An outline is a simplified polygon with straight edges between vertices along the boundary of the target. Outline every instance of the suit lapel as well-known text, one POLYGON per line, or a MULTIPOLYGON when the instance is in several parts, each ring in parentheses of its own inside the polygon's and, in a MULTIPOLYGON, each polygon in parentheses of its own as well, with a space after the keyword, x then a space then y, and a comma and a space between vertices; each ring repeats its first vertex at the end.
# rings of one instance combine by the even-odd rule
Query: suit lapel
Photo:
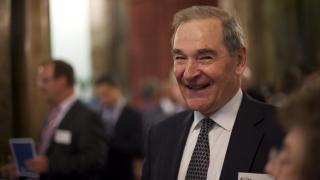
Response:
POLYGON ((170 173, 171 171, 170 179, 177 179, 177 178, 179 171, 180 163, 184 150, 185 145, 189 132, 189 130, 193 121, 193 112, 189 112, 183 119, 180 119, 176 121, 176 125, 172 127, 174 127, 173 134, 168 138, 169 142, 167 147, 172 147, 172 149, 170 148, 165 148, 168 149, 167 153, 167 157, 171 157, 172 162, 170 162, 164 163, 168 165, 166 168, 170 173))
POLYGON ((119 132, 120 133, 122 133, 121 130, 122 132, 121 128, 123 127, 126 127, 125 123, 126 124, 129 122, 127 121, 128 117, 127 116, 129 112, 128 113, 128 108, 126 104, 121 111, 116 122, 114 126, 114 136, 117 136, 119 132))
POLYGON ((78 100, 70 107, 69 111, 68 111, 60 122, 60 123, 56 128, 54 131, 55 131, 53 134, 46 154, 50 154, 50 153, 54 147, 55 145, 54 137, 55 135, 56 130, 59 129, 67 129, 71 127, 73 127, 68 125, 70 120, 75 119, 71 116, 73 116, 77 110, 78 106, 80 102, 78 100))
POLYGON ((256 154, 260 146, 264 136, 263 121, 263 112, 259 109, 257 107, 253 101, 251 100, 244 94, 243 98, 233 129, 230 139, 224 163, 220 178, 222 180, 236 179, 239 171, 250 172, 253 163, 255 159, 256 154))

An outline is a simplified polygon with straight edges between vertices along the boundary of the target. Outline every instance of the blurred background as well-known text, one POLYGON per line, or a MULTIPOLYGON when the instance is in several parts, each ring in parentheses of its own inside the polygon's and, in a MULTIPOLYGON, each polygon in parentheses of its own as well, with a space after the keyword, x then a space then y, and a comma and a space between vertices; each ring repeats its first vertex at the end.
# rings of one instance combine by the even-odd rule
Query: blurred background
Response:
POLYGON ((264 101, 279 105, 286 95, 294 90, 306 81, 312 81, 312 75, 319 73, 320 53, 320 33, 319 23, 311 23, 320 19, 320 13, 308 13, 311 8, 320 8, 320 1, 316 0, 200 0, 69 0, 34 0, 30 1, 12 0, 0 0, 0 135, 0 164, 5 162, 9 153, 8 142, 9 137, 36 137, 39 132, 47 108, 36 88, 36 70, 39 62, 52 58, 59 58, 68 61, 75 69, 77 80, 76 92, 84 101, 88 101, 94 96, 92 84, 97 77, 105 73, 111 73, 116 74, 121 83, 129 102, 138 109, 142 111, 156 102, 159 89, 159 83, 167 78, 172 69, 172 64, 170 39, 172 31, 171 22, 173 15, 177 10, 194 5, 212 5, 222 7, 239 18, 246 32, 248 47, 248 68, 245 79, 245 89, 253 90, 263 96, 264 101))

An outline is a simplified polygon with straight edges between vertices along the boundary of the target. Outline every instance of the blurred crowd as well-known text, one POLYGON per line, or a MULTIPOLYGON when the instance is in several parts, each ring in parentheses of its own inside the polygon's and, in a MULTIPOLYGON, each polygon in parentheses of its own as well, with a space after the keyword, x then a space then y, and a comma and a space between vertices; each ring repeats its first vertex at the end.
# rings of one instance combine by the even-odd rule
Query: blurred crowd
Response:
MULTIPOLYGON (((74 90, 75 79, 73 69, 70 64, 62 60, 52 60, 46 61, 39 65, 37 75, 37 88, 51 109, 44 119, 41 131, 36 142, 37 155, 32 159, 26 161, 26 167, 40 176, 32 178, 49 179, 109 179, 136 180, 142 177, 146 179, 153 177, 154 170, 159 160, 149 151, 154 150, 147 141, 149 137, 164 143, 160 138, 161 132, 166 125, 164 121, 174 117, 178 118, 191 109, 196 121, 197 115, 213 118, 213 112, 225 113, 222 106, 207 114, 207 109, 203 110, 199 102, 204 104, 219 99, 219 92, 216 99, 212 98, 209 93, 207 101, 199 101, 192 99, 194 95, 204 98, 201 93, 195 93, 190 91, 209 88, 213 83, 200 83, 204 81, 192 81, 191 76, 200 77, 193 68, 180 76, 178 69, 185 65, 185 69, 193 66, 200 69, 203 65, 185 64, 187 54, 177 47, 173 53, 176 69, 164 79, 148 78, 141 87, 141 97, 143 101, 139 107, 125 96, 125 91, 118 79, 116 74, 103 74, 94 81, 94 97, 88 102, 84 102, 77 97, 74 90), (144 167, 148 170, 142 170, 144 161, 147 156, 148 160, 144 167), (150 131, 151 127, 156 127, 152 135, 150 131), (155 165, 151 164, 155 158, 155 165)), ((280 85, 258 84, 254 81, 250 68, 246 66, 245 51, 241 51, 246 47, 240 47, 239 63, 234 66, 241 73, 241 91, 235 88, 231 97, 222 104, 227 106, 227 102, 239 102, 239 109, 241 101, 253 102, 254 106, 265 107, 266 119, 274 116, 268 114, 272 106, 277 108, 276 118, 286 133, 282 146, 271 150, 269 160, 263 170, 278 180, 320 180, 320 154, 320 90, 320 76, 317 69, 309 74, 287 74, 285 83, 280 85)), ((11 157, 9 163, 0 168, 2 178, 21 179, 30 179, 30 177, 21 177, 20 170, 11 157)), ((176 29, 178 35, 176 46, 181 45, 187 41, 182 41, 184 33, 191 29, 180 27, 196 22, 194 27, 207 23, 205 18, 185 22, 176 29)), ((182 156, 180 171, 175 177, 179 179, 190 176, 188 166, 184 166, 184 156, 182 156)), ((231 73, 225 75, 226 81, 217 82, 225 85, 221 97, 227 96, 231 86, 233 79, 228 77, 231 73)), ((267 130, 273 130, 278 135, 278 127, 273 124, 268 124, 267 130)), ((219 74, 220 70, 214 67, 211 72, 219 72, 213 75, 219 74)), ((187 131, 191 134, 185 138, 192 139, 192 131, 187 131)), ((208 51, 205 58, 213 53, 208 51)), ((190 123, 191 128, 198 125, 190 123)), ((191 150, 189 160, 193 158, 191 150)), ((282 140, 279 136, 277 142, 282 140)), ((203 67, 203 71, 209 70, 203 67)), ((236 112, 234 117, 238 117, 236 112)), ((272 147, 276 142, 272 142, 272 147)), ((159 153, 168 151, 163 150, 159 153)), ((160 147, 161 143, 156 145, 160 147)), ((265 157, 264 153, 261 157, 265 157)))

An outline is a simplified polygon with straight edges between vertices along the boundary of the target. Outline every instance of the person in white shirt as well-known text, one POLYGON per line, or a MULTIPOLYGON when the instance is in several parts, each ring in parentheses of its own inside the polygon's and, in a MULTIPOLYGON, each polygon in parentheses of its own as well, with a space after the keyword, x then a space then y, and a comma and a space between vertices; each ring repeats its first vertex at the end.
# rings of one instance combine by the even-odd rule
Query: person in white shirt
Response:
POLYGON ((116 179, 129 180, 138 179, 141 175, 141 161, 143 154, 142 149, 142 119, 141 114, 126 102, 119 83, 113 75, 109 74, 104 74, 96 80, 95 87, 99 105, 97 109, 104 122, 105 132, 107 138, 108 150, 104 171, 101 179, 116 179))

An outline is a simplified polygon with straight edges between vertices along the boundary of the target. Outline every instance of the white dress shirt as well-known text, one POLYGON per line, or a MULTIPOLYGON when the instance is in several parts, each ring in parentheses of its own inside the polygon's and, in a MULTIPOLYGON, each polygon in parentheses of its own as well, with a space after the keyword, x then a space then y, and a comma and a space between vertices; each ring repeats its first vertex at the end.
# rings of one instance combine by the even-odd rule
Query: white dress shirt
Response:
POLYGON ((126 103, 125 99, 121 97, 117 102, 114 108, 109 108, 103 107, 102 111, 102 117, 104 121, 109 123, 113 125, 115 125, 117 122, 126 104, 126 103))
MULTIPOLYGON (((238 111, 242 100, 243 94, 241 90, 239 89, 235 96, 226 104, 223 107, 209 117, 215 122, 212 129, 209 133, 210 158, 207 176, 207 180, 219 180, 230 138, 231 134, 238 111)), ((201 125, 200 121, 206 117, 196 110, 194 113, 194 120, 191 126, 182 157, 178 176, 178 180, 185 180, 185 178, 190 160, 194 149, 196 144, 197 139, 200 132, 201 125)))
POLYGON ((125 106, 126 106, 126 102, 124 98, 122 96, 117 102, 115 106, 115 107, 112 108, 102 107, 102 119, 105 126, 105 130, 106 132, 107 138, 109 138, 113 137, 115 128, 116 125, 125 106))

